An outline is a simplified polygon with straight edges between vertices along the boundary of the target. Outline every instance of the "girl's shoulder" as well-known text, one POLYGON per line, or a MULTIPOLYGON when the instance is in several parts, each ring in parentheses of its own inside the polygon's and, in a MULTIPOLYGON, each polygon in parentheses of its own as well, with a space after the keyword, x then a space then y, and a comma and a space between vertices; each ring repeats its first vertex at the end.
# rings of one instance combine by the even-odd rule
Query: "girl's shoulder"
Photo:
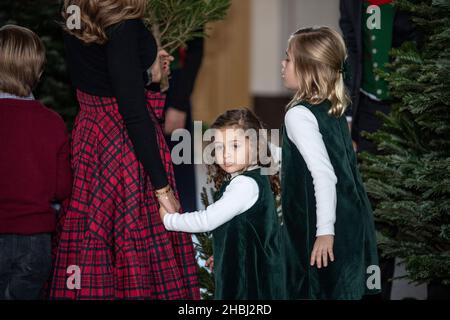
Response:
POLYGON ((286 113, 284 119, 284 123, 287 128, 297 128, 302 126, 302 124, 309 123, 317 124, 317 119, 313 111, 309 107, 304 105, 303 103, 299 103, 289 108, 286 113))
POLYGON ((258 170, 254 170, 250 171, 246 171, 231 178, 229 185, 238 185, 243 188, 252 185, 257 184, 258 177, 259 173, 253 172, 251 171, 260 171, 258 170))
POLYGON ((257 168, 258 169, 248 170, 243 172, 233 177, 227 187, 233 186, 232 187, 237 189, 237 188, 241 189, 246 194, 250 189, 252 192, 256 192, 260 189, 259 185, 260 185, 262 180, 261 169, 257 168))
POLYGON ((237 176, 232 177, 228 180, 224 181, 216 193, 220 196, 224 193, 231 190, 242 190, 245 194, 245 190, 254 189, 254 187, 258 185, 256 176, 253 174, 248 174, 248 170, 244 172, 236 175, 237 176))
POLYGON ((264 193, 266 189, 272 190, 271 182, 270 178, 269 171, 265 171, 263 167, 259 167, 256 169, 250 170, 245 172, 240 175, 241 179, 244 178, 253 185, 252 189, 257 190, 259 194, 260 192, 264 193))
POLYGON ((320 111, 318 110, 324 111, 324 110, 328 112, 328 111, 331 106, 331 102, 327 99, 325 99, 325 100, 319 103, 311 103, 307 101, 303 100, 299 100, 293 103, 290 108, 301 107, 305 108, 312 111, 320 111))
POLYGON ((285 123, 287 127, 290 124, 295 127, 299 126, 299 123, 307 122, 315 124, 329 121, 329 119, 336 117, 330 117, 329 111, 332 104, 327 100, 326 100, 318 104, 313 104, 303 101, 299 102, 299 103, 292 106, 286 113, 285 118, 285 123))
POLYGON ((226 195, 228 197, 240 197, 244 196, 250 198, 254 197, 258 197, 260 188, 258 183, 255 179, 250 176, 242 174, 239 174, 223 184, 218 192, 216 192, 214 199, 216 201, 226 195))

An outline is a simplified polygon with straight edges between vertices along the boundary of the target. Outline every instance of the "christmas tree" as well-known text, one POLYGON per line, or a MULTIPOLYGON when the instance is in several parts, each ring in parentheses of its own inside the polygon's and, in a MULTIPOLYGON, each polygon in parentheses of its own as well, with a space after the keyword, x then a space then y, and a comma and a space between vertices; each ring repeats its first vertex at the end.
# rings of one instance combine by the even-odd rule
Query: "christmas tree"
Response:
POLYGON ((224 19, 231 4, 231 0, 148 0, 146 19, 147 25, 151 28, 159 46, 172 54, 178 48, 185 45, 187 41, 191 40, 196 37, 205 37, 204 27, 207 23, 224 19))
POLYGON ((390 115, 382 116, 384 123, 382 130, 367 136, 376 142, 380 151, 379 155, 362 154, 362 169, 366 182, 367 191, 374 200, 375 218, 379 223, 388 227, 379 234, 379 245, 386 256, 399 258, 403 260, 408 273, 408 278, 417 283, 436 283, 444 285, 450 285, 450 111, 450 47, 450 0, 399 0, 395 2, 397 8, 411 13, 412 18, 422 38, 418 44, 406 43, 401 47, 392 51, 393 61, 389 66, 389 71, 379 74, 387 79, 394 101, 390 115))
MULTIPOLYGON (((169 53, 174 54, 175 50, 186 45, 186 42, 197 37, 206 37, 205 26, 208 23, 224 19, 231 4, 231 0, 148 0, 145 21, 155 38, 159 48, 164 49, 169 53)), ((169 87, 168 76, 163 76, 161 80, 161 90, 166 91, 169 87)))
MULTIPOLYGON (((213 272, 209 271, 208 267, 199 264, 199 282, 201 290, 201 295, 203 300, 209 300, 214 298, 214 277, 213 272)), ((213 255, 213 251, 212 234, 209 232, 194 235, 196 239, 195 244, 195 248, 198 254, 198 260, 205 261, 213 255)), ((214 188, 207 188, 203 186, 201 196, 201 201, 205 208, 211 204, 210 197, 213 199, 216 192, 214 188)))

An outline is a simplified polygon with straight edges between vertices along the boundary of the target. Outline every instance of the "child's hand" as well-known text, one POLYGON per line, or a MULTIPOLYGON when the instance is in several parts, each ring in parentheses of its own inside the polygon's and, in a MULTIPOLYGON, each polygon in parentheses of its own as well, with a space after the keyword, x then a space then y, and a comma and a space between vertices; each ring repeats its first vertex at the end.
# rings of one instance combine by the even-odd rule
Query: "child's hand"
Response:
POLYGON ((160 206, 159 210, 160 216, 162 221, 164 221, 164 218, 167 213, 168 215, 168 213, 164 208, 163 206, 160 206))
POLYGON ((332 235, 317 236, 311 255, 310 265, 313 266, 316 262, 319 269, 323 266, 326 267, 328 266, 328 255, 332 263, 334 261, 333 246, 334 240, 334 236, 332 235))
POLYGON ((209 267, 210 271, 213 271, 214 263, 214 257, 212 256, 210 256, 207 260, 205 264, 206 267, 209 267))

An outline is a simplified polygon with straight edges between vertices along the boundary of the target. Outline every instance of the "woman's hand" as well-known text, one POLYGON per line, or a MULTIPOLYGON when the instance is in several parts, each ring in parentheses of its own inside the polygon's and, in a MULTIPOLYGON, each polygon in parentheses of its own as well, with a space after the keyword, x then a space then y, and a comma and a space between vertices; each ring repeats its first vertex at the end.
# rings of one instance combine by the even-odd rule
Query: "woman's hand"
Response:
POLYGON ((314 244, 313 250, 311 254, 310 265, 313 266, 316 262, 319 269, 323 266, 326 267, 328 266, 328 257, 330 258, 330 262, 334 261, 333 247, 334 239, 334 235, 324 235, 322 236, 318 236, 314 244))
POLYGON ((163 188, 156 191, 157 198, 161 208, 162 207, 169 213, 174 213, 179 211, 181 207, 179 202, 176 198, 173 192, 170 188, 170 186, 167 186, 163 188))
POLYGON ((205 266, 208 267, 209 267, 209 269, 212 273, 214 265, 214 256, 210 256, 206 261, 205 266))
POLYGON ((170 64, 174 59, 174 57, 168 54, 166 50, 160 50, 155 61, 151 67, 152 82, 156 83, 160 82, 163 75, 169 76, 170 72, 170 64))

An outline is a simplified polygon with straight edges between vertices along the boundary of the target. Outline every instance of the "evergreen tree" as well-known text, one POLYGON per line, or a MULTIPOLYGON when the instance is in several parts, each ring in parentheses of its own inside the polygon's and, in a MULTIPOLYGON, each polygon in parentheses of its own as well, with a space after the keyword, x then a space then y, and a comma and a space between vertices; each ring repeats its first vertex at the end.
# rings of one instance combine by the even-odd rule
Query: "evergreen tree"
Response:
MULTIPOLYGON (((209 271, 208 267, 199 264, 199 282, 201 290, 201 295, 203 300, 209 300, 214 298, 214 277, 213 272, 209 271)), ((213 250, 212 235, 209 231, 205 233, 200 233, 195 235, 196 241, 194 242, 196 250, 198 254, 197 260, 206 261, 209 257, 213 256, 213 250)), ((209 193, 206 187, 202 187, 201 200, 205 208, 211 204, 210 195, 213 199, 216 192, 213 188, 209 188, 209 193)))
MULTIPOLYGON (((195 38, 202 37, 206 37, 205 26, 208 23, 224 19, 231 4, 231 0, 148 0, 145 18, 146 23, 153 34, 159 47, 172 54, 179 48, 186 46, 186 42, 195 38)), ((160 83, 162 91, 166 91, 169 87, 168 76, 163 76, 160 83)))
POLYGON ((185 45, 187 41, 191 40, 196 37, 202 37, 206 36, 203 28, 207 23, 224 19, 231 4, 231 0, 148 0, 146 19, 147 23, 152 30, 155 37, 160 47, 172 53, 178 48, 185 45))
POLYGON ((388 72, 379 74, 388 80, 394 101, 390 114, 386 116, 380 114, 384 122, 382 129, 368 136, 376 142, 381 154, 377 155, 362 154, 362 169, 366 182, 367 191, 374 200, 375 218, 379 223, 391 227, 379 233, 379 244, 385 256, 401 258, 404 262, 407 270, 407 277, 417 283, 427 283, 450 284, 450 107, 450 50, 449 46, 450 34, 450 0, 399 0, 394 3, 399 9, 409 11, 422 37, 420 44, 406 43, 400 48, 392 51, 393 59, 388 72))

